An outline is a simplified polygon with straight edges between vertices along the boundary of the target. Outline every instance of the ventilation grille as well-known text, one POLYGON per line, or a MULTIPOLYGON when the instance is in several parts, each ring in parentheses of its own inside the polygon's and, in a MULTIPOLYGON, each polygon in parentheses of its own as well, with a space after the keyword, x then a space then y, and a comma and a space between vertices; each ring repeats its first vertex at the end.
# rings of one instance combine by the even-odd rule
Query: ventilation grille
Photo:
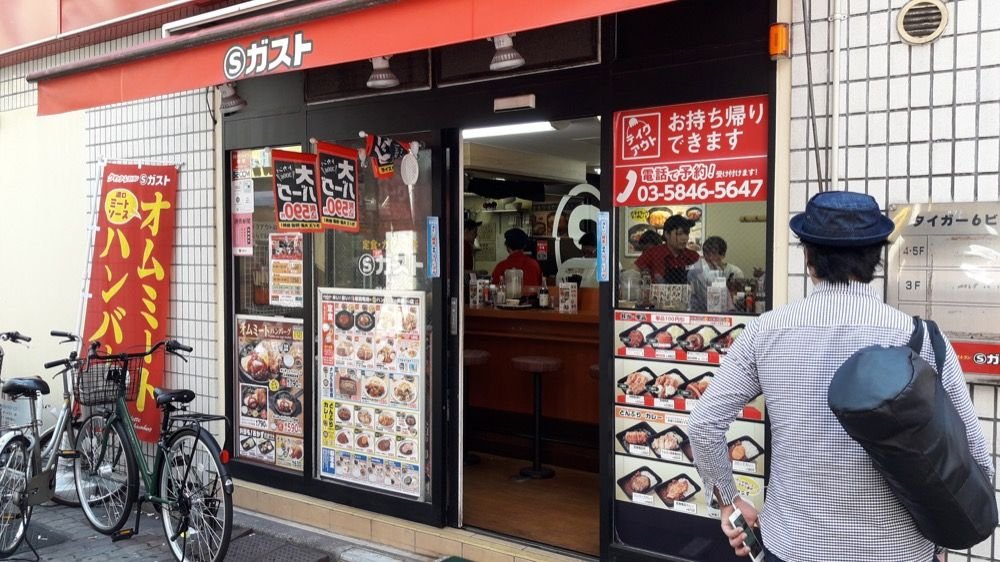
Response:
POLYGON ((941 35, 947 25, 948 15, 947 10, 940 0, 911 0, 900 10, 897 22, 897 28, 901 37, 905 42, 913 44, 927 44, 941 35))

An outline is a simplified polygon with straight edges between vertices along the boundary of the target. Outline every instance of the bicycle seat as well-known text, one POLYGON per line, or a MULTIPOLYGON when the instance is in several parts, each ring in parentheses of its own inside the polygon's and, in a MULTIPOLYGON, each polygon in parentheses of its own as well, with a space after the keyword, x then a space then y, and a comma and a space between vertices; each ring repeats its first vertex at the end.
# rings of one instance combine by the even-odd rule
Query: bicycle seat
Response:
POLYGON ((154 396, 158 406, 163 406, 173 402, 186 403, 193 401, 196 395, 193 391, 185 389, 172 390, 168 389, 158 389, 154 389, 154 396))
POLYGON ((3 385, 2 392, 9 395, 13 398, 22 396, 30 398, 34 398, 38 392, 44 395, 49 394, 50 390, 47 382, 38 377, 27 377, 23 378, 16 378, 10 379, 3 385))

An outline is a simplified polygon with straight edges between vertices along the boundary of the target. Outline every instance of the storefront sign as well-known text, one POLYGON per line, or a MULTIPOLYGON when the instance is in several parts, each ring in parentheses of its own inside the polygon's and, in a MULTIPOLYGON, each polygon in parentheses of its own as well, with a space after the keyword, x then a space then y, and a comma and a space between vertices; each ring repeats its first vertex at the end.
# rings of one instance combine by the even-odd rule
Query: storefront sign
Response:
POLYGON ((321 348, 318 359, 317 407, 321 450, 317 458, 320 476, 372 488, 422 498, 424 492, 426 435, 425 430, 426 375, 425 368, 424 294, 420 292, 319 288, 318 307, 321 348))
POLYGON ((276 306, 299 307, 303 306, 303 237, 302 233, 269 233, 269 304, 276 306))
POLYGON ((887 272, 887 301, 905 312, 934 320, 949 337, 958 355, 963 371, 968 375, 1000 375, 1000 325, 996 322, 1000 306, 1000 203, 968 203, 920 204, 891 207, 890 212, 897 227, 898 238, 890 248, 887 272))
MULTIPOLYGON (((99 211, 93 243, 94 247, 83 332, 85 341, 100 340, 103 352, 143 350, 166 337, 167 320, 170 309, 170 273, 172 265, 178 171, 176 166, 132 163, 107 163, 103 168, 99 211)), ((162 385, 165 360, 162 352, 145 359, 142 369, 138 397, 129 407, 139 438, 152 443, 159 437, 159 412, 152 401, 152 390, 162 385)))
POLYGON ((358 181, 357 175, 358 167, 358 157, 357 150, 324 142, 316 142, 316 161, 320 176, 320 185, 319 198, 322 224, 325 228, 356 233, 360 231, 358 181))
POLYGON ((285 318, 236 315, 237 375, 234 387, 236 403, 238 440, 237 455, 246 459, 299 471, 303 470, 303 394, 305 389, 302 320, 285 318))
POLYGON ((282 35, 268 35, 248 44, 235 44, 229 47, 224 56, 223 65, 225 77, 229 80, 233 81, 257 75, 295 70, 303 66, 304 57, 313 51, 313 42, 306 38, 301 30, 293 33, 282 35))
POLYGON ((766 200, 769 126, 767 95, 761 95, 615 112, 614 118, 614 196, 614 206, 643 206, 665 204, 707 203, 766 200))
POLYGON ((290 231, 320 231, 322 227, 317 199, 316 159, 314 155, 272 149, 271 156, 273 171, 273 186, 275 197, 276 229, 290 231))

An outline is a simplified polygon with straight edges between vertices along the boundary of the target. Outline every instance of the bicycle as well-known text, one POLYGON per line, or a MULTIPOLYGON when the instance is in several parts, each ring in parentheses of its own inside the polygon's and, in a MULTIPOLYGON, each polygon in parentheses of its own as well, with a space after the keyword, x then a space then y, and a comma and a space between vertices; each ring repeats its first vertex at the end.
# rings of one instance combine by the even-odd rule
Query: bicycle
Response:
POLYGON ((148 501, 159 508, 164 532, 173 555, 180 561, 220 562, 227 552, 232 529, 232 482, 218 442, 201 424, 212 421, 229 421, 223 416, 186 412, 187 406, 196 396, 192 390, 154 389, 153 396, 161 413, 161 431, 151 472, 127 409, 127 401, 136 400, 143 359, 161 348, 186 360, 178 351, 191 352, 192 348, 173 340, 163 340, 142 353, 98 354, 99 342, 92 342, 86 365, 73 388, 78 403, 95 407, 99 410, 83 422, 78 433, 74 471, 82 508, 91 526, 116 541, 130 538, 138 533, 142 504, 148 501), (137 507, 133 528, 123 528, 132 507, 137 507), (138 493, 140 474, 147 493, 140 497, 138 493))
MULTIPOLYGON (((40 437, 36 403, 40 395, 47 395, 50 391, 47 383, 39 377, 12 378, 3 383, 2 392, 14 400, 23 397, 29 400, 31 417, 29 423, 3 428, 7 431, 0 438, 0 557, 6 558, 16 550, 24 538, 33 507, 52 499, 64 504, 74 502, 76 495, 75 485, 68 480, 73 477, 71 462, 66 462, 74 457, 76 451, 66 448, 65 443, 74 441, 74 428, 67 374, 78 367, 77 353, 72 351, 69 358, 46 363, 46 368, 61 366, 65 367, 56 375, 63 378, 63 407, 55 426, 47 435, 40 437), (74 487, 72 495, 66 492, 67 484, 74 487), (42 468, 36 474, 36 467, 42 468)), ((0 333, 0 341, 29 342, 32 339, 17 332, 0 333)), ((79 341, 70 333, 52 331, 53 336, 66 338, 66 342, 79 341)), ((2 366, 3 352, 0 348, 0 366, 2 366)))

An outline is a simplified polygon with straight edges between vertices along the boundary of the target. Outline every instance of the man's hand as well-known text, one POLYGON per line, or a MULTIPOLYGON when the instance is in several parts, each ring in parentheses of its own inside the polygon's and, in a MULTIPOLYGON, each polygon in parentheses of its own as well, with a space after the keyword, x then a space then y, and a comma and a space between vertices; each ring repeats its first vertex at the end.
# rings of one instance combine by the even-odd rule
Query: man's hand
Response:
POLYGON ((740 510, 748 525, 755 529, 757 528, 757 511, 753 506, 738 496, 732 505, 721 506, 721 527, 723 532, 727 537, 737 556, 745 556, 749 555, 750 551, 744 544, 746 534, 742 528, 734 528, 728 519, 737 507, 740 510))

